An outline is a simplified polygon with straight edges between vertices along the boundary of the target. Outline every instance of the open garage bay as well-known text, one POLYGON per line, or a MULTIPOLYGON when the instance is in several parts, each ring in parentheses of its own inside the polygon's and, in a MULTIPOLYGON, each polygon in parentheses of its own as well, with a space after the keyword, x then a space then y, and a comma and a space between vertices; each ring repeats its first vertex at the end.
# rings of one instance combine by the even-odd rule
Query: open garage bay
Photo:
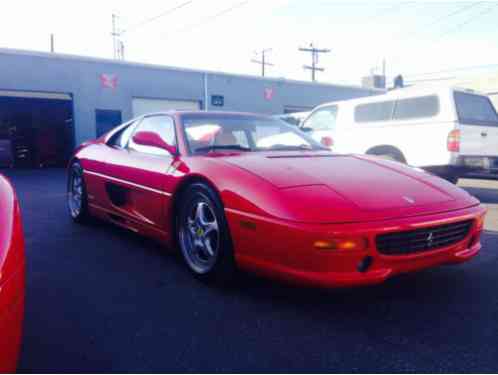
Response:
POLYGON ((71 96, 67 94, 32 92, 10 91, 0 91, 0 167, 33 168, 52 166, 64 166, 67 162, 72 151, 74 140, 73 121, 72 117, 73 105, 71 96))
POLYGON ((8 174, 17 189, 21 202, 25 228, 27 257, 27 299, 24 339, 20 371, 81 372, 185 372, 261 372, 498 372, 498 293, 498 232, 495 208, 498 203, 498 190, 495 182, 465 180, 462 185, 490 205, 491 211, 482 254, 470 263, 398 277, 383 285, 368 288, 331 291, 297 288, 244 275, 233 288, 212 288, 199 283, 186 270, 179 257, 166 251, 156 244, 109 225, 99 223, 88 226, 73 225, 67 214, 65 203, 65 175, 63 170, 9 170, 8 174))

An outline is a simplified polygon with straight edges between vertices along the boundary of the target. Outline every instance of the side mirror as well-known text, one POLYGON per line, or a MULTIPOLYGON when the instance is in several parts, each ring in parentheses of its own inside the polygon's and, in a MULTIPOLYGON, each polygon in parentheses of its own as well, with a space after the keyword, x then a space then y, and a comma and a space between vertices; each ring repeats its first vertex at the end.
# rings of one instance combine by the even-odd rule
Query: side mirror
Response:
POLYGON ((133 135, 133 142, 139 145, 153 147, 165 150, 166 151, 173 155, 177 155, 177 147, 170 145, 163 140, 157 133, 146 131, 140 131, 133 135))

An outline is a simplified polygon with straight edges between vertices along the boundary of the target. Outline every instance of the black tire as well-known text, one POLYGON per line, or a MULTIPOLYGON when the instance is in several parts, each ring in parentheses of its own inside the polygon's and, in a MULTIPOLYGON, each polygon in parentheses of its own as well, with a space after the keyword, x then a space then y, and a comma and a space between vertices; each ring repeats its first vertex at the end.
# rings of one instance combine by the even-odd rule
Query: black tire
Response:
POLYGON ((88 222, 90 217, 88 209, 88 201, 86 185, 84 179, 83 173, 83 169, 78 161, 75 161, 71 166, 69 170, 67 186, 67 200, 69 213, 73 221, 77 223, 84 223, 88 222), (81 186, 81 202, 79 207, 76 207, 75 192, 76 187, 75 184, 75 179, 78 178, 80 182, 81 186))
POLYGON ((390 147, 378 147, 367 152, 368 155, 372 155, 381 158, 392 161, 400 162, 401 163, 406 164, 406 160, 402 153, 398 150, 396 148, 390 147))
POLYGON ((176 226, 177 242, 185 262, 188 268, 194 276, 204 282, 228 282, 234 279, 236 271, 232 242, 224 212, 223 206, 217 194, 208 186, 202 183, 196 183, 187 187, 181 196, 177 217, 176 226), (203 215, 205 225, 198 222, 197 217, 199 210, 205 211, 203 215), (215 222, 218 229, 217 233, 212 228, 215 222))

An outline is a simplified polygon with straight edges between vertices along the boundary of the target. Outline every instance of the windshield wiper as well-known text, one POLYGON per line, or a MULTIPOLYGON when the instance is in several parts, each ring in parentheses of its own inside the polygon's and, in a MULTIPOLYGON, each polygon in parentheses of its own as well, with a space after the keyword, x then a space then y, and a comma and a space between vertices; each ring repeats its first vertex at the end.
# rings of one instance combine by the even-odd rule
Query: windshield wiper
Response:
POLYGON ((246 147, 239 145, 210 145, 212 146, 208 146, 197 148, 194 153, 202 152, 206 152, 217 150, 230 150, 247 151, 251 151, 251 148, 246 147))

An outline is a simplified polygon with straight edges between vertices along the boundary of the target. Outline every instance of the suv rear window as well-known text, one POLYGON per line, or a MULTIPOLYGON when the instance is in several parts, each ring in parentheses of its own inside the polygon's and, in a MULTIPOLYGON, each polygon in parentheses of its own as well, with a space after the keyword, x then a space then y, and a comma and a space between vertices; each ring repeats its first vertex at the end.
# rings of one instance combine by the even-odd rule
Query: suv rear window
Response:
POLYGON ((439 112, 439 101, 438 97, 433 95, 434 96, 428 96, 413 98, 403 99, 397 100, 394 116, 394 120, 403 120, 423 118, 427 118, 436 116, 439 112))
POLYGON ((394 107, 394 101, 385 101, 387 102, 370 103, 366 104, 358 105, 355 110, 355 122, 360 123, 368 122, 387 121, 391 120, 392 118, 394 107))
POLYGON ((494 107, 490 100, 485 96, 460 92, 455 92, 454 96, 459 120, 460 123, 464 124, 473 125, 494 126, 498 126, 498 116, 494 107))

